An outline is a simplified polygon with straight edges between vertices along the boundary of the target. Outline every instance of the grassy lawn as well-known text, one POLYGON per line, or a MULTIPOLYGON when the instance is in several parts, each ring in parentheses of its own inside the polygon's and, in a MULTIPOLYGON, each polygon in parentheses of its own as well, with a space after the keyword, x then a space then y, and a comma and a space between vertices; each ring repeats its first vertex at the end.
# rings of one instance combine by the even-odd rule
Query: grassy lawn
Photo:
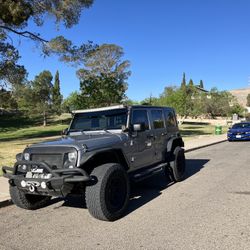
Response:
POLYGON ((48 121, 48 126, 44 127, 40 125, 42 120, 36 119, 29 119, 17 117, 1 117, 0 122, 0 175, 2 175, 1 165, 2 166, 4 165, 11 166, 15 163, 15 154, 22 152, 27 145, 51 139, 60 136, 62 130, 67 127, 71 118, 71 114, 64 114, 64 115, 53 117, 48 121))
POLYGON ((34 144, 32 143, 37 143, 43 141, 50 140, 54 138, 58 138, 60 136, 56 136, 52 137, 46 137, 29 139, 13 140, 5 141, 0 143, 0 177, 2 174, 1 166, 13 166, 16 160, 15 158, 16 154, 21 153, 27 145, 34 144))
MULTIPOLYGON (((189 140, 195 137, 205 135, 214 135, 215 133, 215 126, 208 124, 197 124, 193 123, 187 124, 183 123, 185 124, 179 125, 182 137, 186 140, 188 139, 189 140)), ((222 132, 223 134, 227 132, 228 128, 228 126, 223 126, 222 128, 222 132)))

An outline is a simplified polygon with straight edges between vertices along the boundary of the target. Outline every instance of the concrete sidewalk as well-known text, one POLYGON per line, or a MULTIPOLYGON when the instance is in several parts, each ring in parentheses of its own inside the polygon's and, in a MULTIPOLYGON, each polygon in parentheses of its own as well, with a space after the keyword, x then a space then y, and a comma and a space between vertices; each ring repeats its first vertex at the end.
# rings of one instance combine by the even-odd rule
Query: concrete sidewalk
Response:
MULTIPOLYGON (((223 135, 212 135, 199 136, 195 138, 192 139, 184 138, 185 146, 185 151, 188 152, 212 145, 223 142, 227 140, 226 135, 227 134, 223 134, 223 135)), ((0 177, 0 208, 7 205, 12 204, 10 199, 9 192, 9 188, 8 179, 3 177, 0 177)))
POLYGON ((8 179, 3 177, 0 177, 0 208, 8 205, 12 203, 11 202, 9 192, 9 188, 8 179))
POLYGON ((184 138, 185 148, 185 152, 189 152, 194 150, 209 146, 222 142, 227 141, 227 135, 225 134, 221 134, 223 135, 204 135, 195 137, 190 140, 187 136, 187 138, 184 138))

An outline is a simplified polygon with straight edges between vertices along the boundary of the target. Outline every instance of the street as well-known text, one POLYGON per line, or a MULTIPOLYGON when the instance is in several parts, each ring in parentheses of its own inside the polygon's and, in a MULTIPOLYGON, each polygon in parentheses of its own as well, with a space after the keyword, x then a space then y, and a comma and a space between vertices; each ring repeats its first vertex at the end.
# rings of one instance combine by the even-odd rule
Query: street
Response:
POLYGON ((250 193, 250 142, 225 142, 219 144, 187 153, 187 173, 184 181, 173 185, 167 182, 162 175, 158 175, 133 186, 129 208, 127 214, 121 219, 115 222, 105 222, 94 219, 90 216, 81 199, 74 197, 64 201, 55 198, 48 207, 35 211, 29 211, 20 209, 15 206, 11 206, 0 209, 0 249, 43 249, 159 249, 250 249, 250 225, 249 221, 250 193))

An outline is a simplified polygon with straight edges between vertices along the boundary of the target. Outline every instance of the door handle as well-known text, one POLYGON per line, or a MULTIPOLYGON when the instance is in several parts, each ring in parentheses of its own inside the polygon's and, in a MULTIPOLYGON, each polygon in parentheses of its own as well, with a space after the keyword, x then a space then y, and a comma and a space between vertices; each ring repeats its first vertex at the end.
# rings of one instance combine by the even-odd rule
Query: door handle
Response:
POLYGON ((146 138, 150 139, 154 139, 156 137, 152 134, 150 134, 146 136, 148 137, 146 138))

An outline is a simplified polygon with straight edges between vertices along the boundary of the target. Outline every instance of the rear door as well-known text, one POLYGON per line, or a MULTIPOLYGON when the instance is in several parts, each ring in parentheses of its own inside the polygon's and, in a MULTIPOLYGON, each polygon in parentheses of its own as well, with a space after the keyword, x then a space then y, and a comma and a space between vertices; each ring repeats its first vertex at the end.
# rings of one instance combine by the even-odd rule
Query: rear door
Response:
POLYGON ((163 109, 159 108, 155 108, 150 110, 151 119, 152 133, 154 136, 154 143, 153 141, 154 147, 154 161, 157 162, 162 161, 163 159, 163 153, 165 148, 164 146, 164 142, 166 131, 165 122, 164 118, 163 109))

